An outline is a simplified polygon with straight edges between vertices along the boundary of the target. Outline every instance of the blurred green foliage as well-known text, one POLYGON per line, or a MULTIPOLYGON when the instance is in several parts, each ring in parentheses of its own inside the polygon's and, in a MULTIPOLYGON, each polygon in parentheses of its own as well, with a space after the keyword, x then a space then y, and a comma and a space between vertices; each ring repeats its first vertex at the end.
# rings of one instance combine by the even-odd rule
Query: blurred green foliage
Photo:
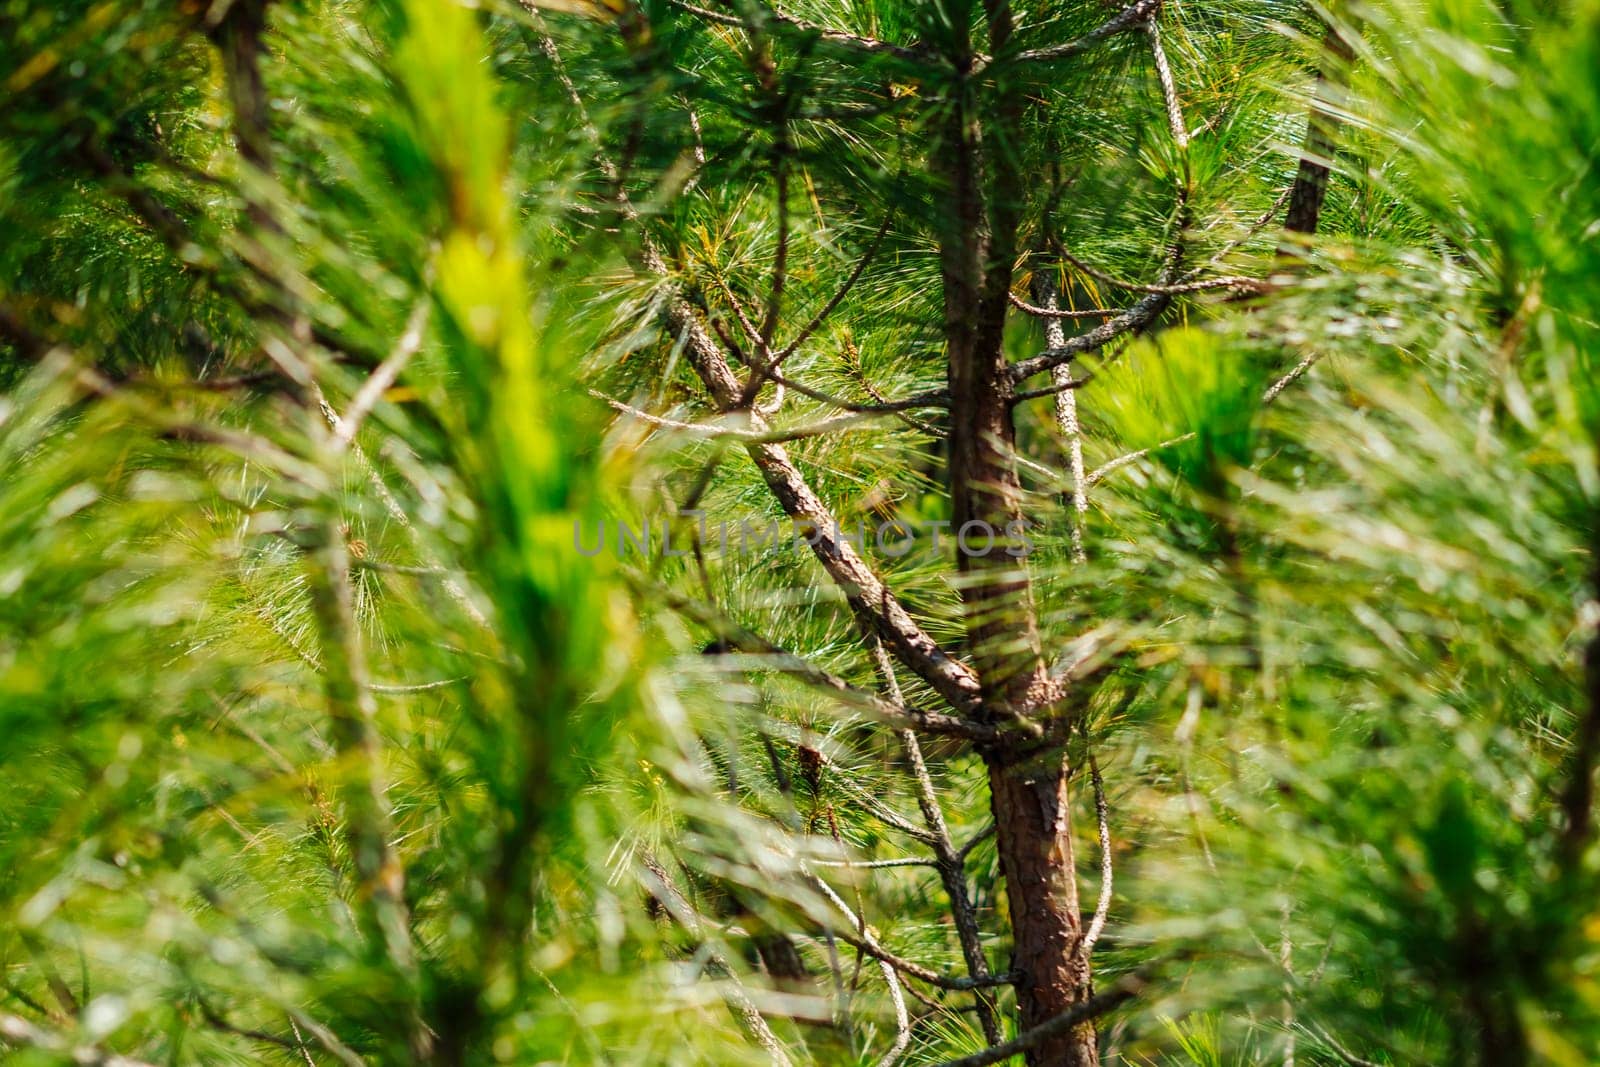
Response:
MULTIPOLYGON (((879 684, 849 608, 814 560, 788 543, 678 558, 575 553, 573 527, 669 520, 687 499, 732 528, 782 515, 758 469, 724 436, 660 310, 680 290, 743 344, 739 314, 763 317, 780 242, 789 264, 774 349, 805 334, 783 371, 818 395, 762 390, 784 428, 945 385, 931 132, 962 79, 778 21, 765 43, 737 23, 763 6, 585 2, 0 0, 0 1019, 0 1059, 28 1063, 752 1063, 876 1064, 900 1045, 897 1001, 909 1012, 902 1064, 936 1064, 984 1047, 971 992, 891 979, 845 940, 865 929, 889 951, 953 977, 963 961, 944 886, 930 865, 859 866, 918 856, 919 793, 892 731, 671 607, 687 597, 863 689, 879 684), (659 420, 607 409, 591 389, 659 420)), ((1029 177, 1021 242, 1070 307, 1118 307, 1139 295, 1049 255, 1051 237, 1111 278, 1154 279, 1180 236, 1190 263, 1274 280, 1252 300, 1185 294, 1147 335, 1080 363, 1088 563, 1072 561, 1069 444, 1045 399, 1016 408, 1042 629, 1053 661, 1114 649, 1083 731, 1106 778, 1116 886, 1097 971, 1157 967, 1149 987, 1102 1023, 1105 1061, 1126 1064, 1600 1063, 1600 860, 1570 807, 1596 699, 1600 268, 1600 6, 1590 0, 1395 0, 1328 11, 1279 0, 1168 1, 1159 22, 1193 136, 1175 144, 1145 35, 1118 35, 1046 71, 999 62, 986 78, 1033 103, 1020 143, 997 145, 1029 177), (1296 166, 1325 14, 1356 44, 1321 234, 1286 254, 1273 211, 1296 166)), ((947 519, 943 436, 923 412, 791 441, 790 453, 843 524, 947 519)), ((1008 933, 982 763, 964 744, 924 743, 993 971, 1008 969, 1008 933)), ((907 46, 966 32, 973 5, 796 0, 790 18, 907 46)), ((871 563, 934 637, 955 648, 961 631, 950 552, 868 552, 871 563)), ((1042 0, 1018 5, 1019 49, 1059 45, 1099 26, 1114 9, 1042 0)), ((1099 886, 1092 790, 1073 794, 1085 911, 1099 886)), ((1034 356, 1045 331, 1018 312, 1007 353, 1034 356)), ((935 705, 926 685, 901 678, 909 704, 935 705)))

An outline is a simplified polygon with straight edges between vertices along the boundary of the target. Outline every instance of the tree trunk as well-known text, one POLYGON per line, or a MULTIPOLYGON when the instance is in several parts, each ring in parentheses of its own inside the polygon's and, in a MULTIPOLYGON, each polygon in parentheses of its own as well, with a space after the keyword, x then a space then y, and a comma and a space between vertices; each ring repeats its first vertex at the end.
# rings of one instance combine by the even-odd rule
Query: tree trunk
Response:
MULTIPOLYGON (((1053 714, 1052 690, 1043 661, 1035 605, 1026 561, 1012 554, 1003 540, 989 551, 960 537, 968 525, 985 535, 1013 529, 1023 519, 1012 410, 1013 385, 1003 343, 1018 224, 1021 182, 1008 151, 984 152, 984 129, 970 98, 959 90, 951 101, 939 155, 950 208, 941 218, 940 249, 950 410, 949 482, 968 650, 979 684, 979 715, 998 723, 1053 714)), ((1069 823, 1068 771, 1056 746, 1009 742, 984 747, 1000 858, 1012 922, 1021 1026, 1030 1029, 1091 996, 1091 971, 1081 951, 1082 932, 1069 823)), ((1094 1024, 1087 1023, 1028 1050, 1029 1067, 1098 1067, 1094 1024)), ((1002 143, 1018 128, 1019 98, 1012 94, 991 111, 992 130, 1002 143)), ((1002 53, 1010 34, 1010 13, 1001 0, 987 2, 992 51, 1002 53)), ((958 63, 968 44, 958 41, 958 63)))
POLYGON ((1291 233, 1316 234, 1342 121, 1335 109, 1343 106, 1348 78, 1348 68, 1354 54, 1350 44, 1340 32, 1333 20, 1326 23, 1321 64, 1317 72, 1304 146, 1285 217, 1285 230, 1291 233))
MULTIPOLYGON (((985 748, 1001 864, 1013 927, 1015 968, 1023 973, 1016 986, 1024 1030, 1044 1022, 1093 994, 1089 964, 1080 951, 1082 935, 1070 825, 1068 769, 1056 745, 1030 746, 1015 741, 985 748)), ((969 648, 978 673, 983 714, 997 721, 1059 713, 1059 700, 1051 707, 1049 682, 1042 658, 1032 590, 1025 562, 998 550, 981 556, 957 542, 969 648)), ((1011 460, 1015 439, 998 331, 977 330, 972 345, 950 344, 952 397, 951 472, 955 530, 972 521, 998 531, 1021 519, 1020 486, 1011 460)), ((1032 1048, 1028 1055, 1029 1067, 1093 1067, 1099 1062, 1092 1022, 1032 1048)))
MULTIPOLYGON (((1068 770, 1058 753, 1017 764, 991 758, 988 768, 998 845, 1014 936, 1013 968, 1023 973, 1016 986, 1022 1029, 1034 1028, 1089 998, 1093 992, 1089 962, 1080 951, 1083 933, 1070 828, 1068 770)), ((1096 1033, 1091 1021, 1034 1046, 1026 1056, 1029 1067, 1090 1067, 1099 1063, 1096 1033)))
MULTIPOLYGON (((1023 972, 1016 986, 1024 1030, 1044 1022, 1093 995, 1089 964, 1080 951, 1082 935, 1070 825, 1067 766, 1055 744, 1025 747, 1015 741, 985 749, 998 845, 1014 935, 1014 968, 1023 972)), ((1056 713, 1042 657, 1032 590, 1025 563, 998 549, 982 556, 957 544, 969 648, 978 673, 983 714, 998 721, 1056 713)), ((972 521, 998 531, 1021 519, 1020 486, 1011 460, 1016 443, 999 333, 980 328, 969 344, 950 344, 952 401, 951 470, 955 530, 972 521)), ((1098 1057, 1093 1023, 1087 1023, 1031 1049, 1027 1061, 1030 1067, 1095 1067, 1098 1057)))

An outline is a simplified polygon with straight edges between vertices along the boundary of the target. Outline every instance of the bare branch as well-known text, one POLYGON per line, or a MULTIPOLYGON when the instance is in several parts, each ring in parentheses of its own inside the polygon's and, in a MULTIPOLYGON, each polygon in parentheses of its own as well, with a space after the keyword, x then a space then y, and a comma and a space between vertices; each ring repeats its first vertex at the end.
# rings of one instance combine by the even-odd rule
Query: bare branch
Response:
POLYGON ((671 608, 711 630, 739 652, 764 657, 762 666, 791 675, 809 684, 832 693, 845 703, 869 712, 881 720, 900 727, 980 741, 992 741, 1001 735, 994 726, 972 722, 942 713, 918 709, 888 700, 855 686, 729 619, 713 608, 628 572, 623 572, 630 581, 658 597, 671 608))
POLYGON ((288 1018, 295 1040, 297 1050, 308 1067, 317 1067, 315 1061, 305 1043, 299 1027, 291 1014, 288 1018))
POLYGON ((1148 979, 1138 971, 1122 977, 1108 989, 1087 999, 1070 1010, 1062 1013, 1012 1039, 978 1053, 941 1063, 938 1067, 986 1067, 997 1064, 1110 1011, 1138 995, 1148 983, 1148 979))
POLYGON ((813 874, 808 879, 829 901, 845 915, 857 932, 853 933, 841 929, 834 931, 835 936, 877 960, 886 963, 902 973, 939 988, 958 991, 964 991, 1012 984, 1016 977, 1010 973, 979 979, 947 975, 899 956, 882 947, 853 911, 824 880, 813 874))
POLYGON ((368 682, 365 687, 371 692, 387 694, 406 694, 430 691, 449 687, 469 680, 465 675, 423 683, 401 684, 368 682))
POLYGON ((418 577, 437 577, 452 573, 449 569, 437 566, 419 565, 404 565, 362 558, 351 558, 352 569, 367 570, 379 573, 390 573, 418 577))
MULTIPOLYGON (((918 802, 936 857, 935 866, 945 889, 969 976, 977 982, 989 977, 988 962, 983 950, 976 910, 971 903, 962 857, 955 850, 931 776, 928 771, 919 742, 912 731, 902 731, 901 742, 916 785, 918 802)), ((881 643, 862 619, 875 667, 887 693, 900 703, 900 689, 891 660, 881 643)), ((992 1043, 1000 1039, 994 1001, 988 994, 978 992, 975 1005, 986 1039, 992 1043)))
POLYGON ((1143 458, 1151 453, 1191 440, 1195 435, 1191 432, 1172 438, 1157 445, 1142 449, 1114 458, 1088 474, 1085 485, 1092 486, 1107 476, 1143 458))
MULTIPOLYGON (((592 120, 584 100, 576 86, 545 24, 536 0, 520 0, 536 33, 541 50, 552 65, 555 74, 578 115, 580 127, 597 149, 602 142, 602 135, 592 120)), ((596 161, 603 177, 616 186, 619 177, 616 167, 605 154, 599 154, 596 161)), ((617 195, 626 211, 626 194, 618 186, 617 195)))
POLYGON ((588 393, 619 412, 660 427, 685 432, 712 439, 723 438, 752 443, 779 443, 825 435, 835 431, 862 427, 891 412, 861 412, 849 413, 812 423, 789 428, 758 432, 742 428, 702 423, 691 423, 652 414, 592 389, 588 393))
POLYGON ((1263 397, 1263 404, 1270 404, 1287 388, 1297 380, 1320 359, 1323 352, 1314 352, 1303 359, 1293 368, 1269 387, 1263 397))
POLYGON ((1189 135, 1182 111, 1172 71, 1162 44, 1158 22, 1153 16, 1145 24, 1145 29, 1150 41, 1154 63, 1161 87, 1171 134, 1180 151, 1186 151, 1189 144, 1189 135))
MULTIPOLYGON (((787 346, 770 357, 764 366, 752 373, 737 406, 743 407, 749 404, 766 381, 774 378, 778 370, 832 313, 852 289, 876 254, 887 232, 893 215, 887 214, 873 240, 842 285, 787 346)), ((885 402, 874 394, 881 404, 885 402)), ((786 381, 779 384, 790 384, 786 381)))
POLYGON ((1191 141, 1220 127, 1227 117, 1228 113, 1225 108, 1219 108, 1219 110, 1188 131, 1188 136, 1191 141))
POLYGON ((334 434, 337 449, 342 450, 352 442, 361 424, 386 391, 393 385, 411 359, 420 348, 431 304, 429 295, 423 294, 408 318, 402 333, 393 350, 363 383, 352 400, 334 434))
POLYGON ((1337 1040, 1326 1029, 1315 1023, 1310 1023, 1311 1028, 1348 1067, 1381 1067, 1376 1062, 1361 1057, 1352 1052, 1337 1040))
POLYGON ((1032 316, 1049 319, 1107 318, 1125 313, 1125 309, 1114 309, 1098 308, 1079 310, 1037 306, 1023 301, 1014 294, 1008 292, 1008 299, 1014 307, 1032 316))
POLYGON ((1276 217, 1277 213, 1289 199, 1293 191, 1293 185, 1283 191, 1268 209, 1251 222, 1243 234, 1231 240, 1207 260, 1205 264, 1186 274, 1182 280, 1190 280, 1206 267, 1214 266, 1244 244, 1268 225, 1276 217))
POLYGON ((734 15, 715 11, 688 3, 683 0, 675 0, 675 6, 685 11, 715 24, 739 28, 743 28, 745 24, 743 20, 734 15))
POLYGON ((1097 761, 1091 751, 1088 757, 1097 820, 1101 866, 1101 881, 1095 911, 1083 939, 1081 950, 1085 957, 1090 956, 1103 930, 1109 915, 1113 886, 1113 863, 1109 827, 1109 814, 1104 785, 1097 761))
POLYGON ((289 1014, 291 1025, 299 1036, 299 1028, 304 1028, 332 1055, 346 1067, 365 1067, 366 1062, 326 1026, 302 1012, 290 1010, 289 1014))
POLYGON ((751 318, 741 302, 726 281, 719 270, 712 270, 712 277, 714 282, 733 312, 747 340, 760 351, 765 351, 766 345, 762 338, 760 329, 751 318))
POLYGON ((198 1004, 207 1024, 218 1031, 261 1043, 273 1045, 284 1049, 293 1050, 297 1047, 295 1041, 277 1034, 238 1025, 228 1020, 202 998, 198 1004))
MULTIPOLYGON (((1010 399, 1013 404, 1021 403, 1029 400, 1052 396, 1075 391, 1085 386, 1094 380, 1094 375, 1087 373, 1080 377, 1070 376, 1070 363, 1051 367, 1053 380, 1051 385, 1014 393, 1010 399)), ((1058 428, 1060 424, 1058 416, 1058 428)))
POLYGON ((991 821, 970 840, 957 851, 958 858, 964 862, 974 849, 980 844, 994 835, 996 830, 995 824, 991 821))
POLYGON ((892 1067, 903 1054, 911 1039, 911 1024, 900 982, 893 968, 887 962, 879 961, 879 967, 889 989, 896 1020, 896 1038, 890 1049, 879 1061, 879 1067, 892 1067))
MULTIPOLYGON (((924 69, 937 58, 934 53, 921 46, 901 46, 871 38, 821 26, 781 12, 772 7, 758 10, 763 20, 798 37, 808 38, 855 58, 872 57, 892 58, 924 69)), ((681 0, 674 0, 674 5, 680 9, 712 23, 742 28, 746 25, 743 18, 715 11, 681 0)))
MULTIPOLYGON (((759 384, 769 381, 845 411, 861 413, 893 413, 928 407, 949 407, 949 395, 946 389, 935 389, 900 400, 891 401, 884 398, 867 384, 863 383, 877 402, 870 405, 844 399, 807 385, 778 372, 774 363, 767 361, 771 351, 763 349, 764 356, 746 352, 729 334, 720 320, 713 317, 709 323, 711 329, 729 352, 752 369, 750 382, 735 400, 723 405, 726 410, 746 409, 759 384)), ((715 281, 733 308, 743 330, 753 345, 761 347, 758 331, 738 300, 719 276, 715 281)))
POLYGON ((888 231, 893 215, 888 213, 868 247, 856 264, 851 273, 836 292, 802 329, 791 342, 775 355, 771 366, 775 369, 807 340, 827 319, 853 288, 877 253, 888 231))
POLYGON ((1049 349, 1038 355, 1014 364, 1010 370, 1012 381, 1018 382, 1067 363, 1085 353, 1095 350, 1122 335, 1142 329, 1152 323, 1170 303, 1170 295, 1163 293, 1156 293, 1147 296, 1116 318, 1084 333, 1067 339, 1061 346, 1049 349))
POLYGON ((1214 290, 1229 289, 1250 292, 1261 292, 1269 288, 1269 283, 1261 279, 1238 275, 1222 276, 1214 278, 1152 284, 1134 282, 1119 278, 1092 266, 1075 256, 1057 243, 1056 250, 1059 255, 1085 274, 1112 286, 1129 291, 1153 294, 1178 295, 1214 290))
POLYGON ((1073 40, 1060 44, 1043 48, 1024 51, 1016 55, 1015 60, 1023 62, 1035 62, 1069 58, 1108 38, 1135 28, 1153 17, 1160 7, 1160 0, 1137 0, 1100 26, 1073 40))
MULTIPOLYGON (((845 358, 847 372, 862 388, 865 392, 881 405, 890 403, 868 376, 861 362, 859 351, 852 340, 847 337, 844 342, 842 354, 845 358)), ((946 437, 945 431, 933 424, 904 412, 897 412, 897 417, 906 425, 931 437, 946 437)))
MULTIPOLYGON (((1018 395, 1013 400, 1020 401, 1033 396, 1054 394, 1056 398, 1055 411, 1057 427, 1066 445, 1072 478, 1073 518, 1071 529, 1071 558, 1076 563, 1086 562, 1085 531, 1088 509, 1081 434, 1078 419, 1076 389, 1089 381, 1092 376, 1074 378, 1071 373, 1072 364, 1068 362, 1051 368, 1052 386, 1018 395)), ((1059 301, 1059 290, 1053 280, 1036 273, 1034 282, 1035 290, 1043 295, 1044 311, 1055 310, 1059 301)), ((1059 319, 1050 316, 1045 322, 1047 347, 1058 348, 1065 344, 1064 329, 1059 319)))
POLYGON ((830 861, 818 860, 812 861, 815 866, 866 870, 917 867, 932 867, 936 865, 934 860, 920 857, 901 857, 889 859, 865 861, 855 860, 830 861))
POLYGON ((844 780, 840 785, 857 800, 866 812, 885 824, 923 844, 932 846, 936 840, 933 834, 924 828, 917 826, 885 803, 875 795, 844 780))

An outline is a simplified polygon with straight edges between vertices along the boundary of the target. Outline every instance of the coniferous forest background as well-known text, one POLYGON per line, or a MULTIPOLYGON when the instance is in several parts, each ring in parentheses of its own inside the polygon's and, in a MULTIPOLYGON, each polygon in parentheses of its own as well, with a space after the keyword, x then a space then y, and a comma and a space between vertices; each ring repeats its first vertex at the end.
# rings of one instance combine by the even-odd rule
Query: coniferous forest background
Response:
POLYGON ((1600 1063, 1600 367, 1600 2, 1588 0, 455 0, 0 0, 0 1060, 21 1065, 702 1064, 858 1065, 1591 1065, 1600 1063))

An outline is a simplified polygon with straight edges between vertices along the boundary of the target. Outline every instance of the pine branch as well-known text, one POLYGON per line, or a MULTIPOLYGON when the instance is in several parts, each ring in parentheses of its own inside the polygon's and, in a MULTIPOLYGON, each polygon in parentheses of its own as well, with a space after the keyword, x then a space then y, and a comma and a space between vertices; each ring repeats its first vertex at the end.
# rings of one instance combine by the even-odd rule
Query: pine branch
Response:
POLYGON ((824 305, 783 349, 775 354, 773 367, 779 366, 803 344, 832 314, 851 291, 875 257, 886 236, 893 218, 893 214, 887 214, 867 248, 844 281, 824 305))
MULTIPOLYGON (((789 519, 816 531, 810 547, 820 563, 857 610, 867 612, 878 631, 897 658, 960 711, 970 710, 978 698, 978 684, 970 668, 945 652, 910 616, 894 595, 840 535, 837 520, 812 489, 780 444, 746 443, 746 449, 789 519)), ((742 393, 741 385, 701 323, 695 309, 682 294, 670 289, 661 311, 670 335, 683 339, 685 355, 707 389, 714 404, 723 411, 731 410, 742 393)), ((648 273, 666 279, 666 266, 654 244, 646 240, 642 263, 648 273)), ((766 428, 761 414, 751 411, 751 427, 759 432, 766 428)))
POLYGON ((1039 355, 1014 363, 1010 369, 1011 380, 1019 383, 1038 374, 1068 363, 1082 355, 1095 350, 1123 335, 1140 331, 1154 322, 1170 303, 1172 297, 1165 293, 1155 293, 1145 297, 1126 312, 1107 322, 1084 333, 1069 338, 1060 346, 1048 349, 1039 355))
POLYGON ((1172 71, 1162 44, 1158 20, 1152 17, 1145 22, 1145 29, 1150 42, 1154 62, 1162 92, 1170 132, 1175 144, 1181 153, 1188 150, 1190 136, 1184 118, 1172 71))
MULTIPOLYGON (((970 900, 962 855, 958 854, 953 844, 932 778, 925 763, 919 741, 912 731, 902 731, 901 742, 916 788, 917 801, 930 837, 935 859, 934 865, 945 891, 969 976, 976 982, 989 978, 988 962, 984 953, 976 912, 970 900)), ((875 635, 863 626, 876 671, 889 698, 901 703, 900 689, 892 661, 875 635)), ((993 997, 980 991, 976 994, 975 1008, 986 1039, 992 1043, 1000 1040, 993 997)))
MULTIPOLYGON (((724 955, 714 950, 709 953, 709 963, 728 977, 728 987, 724 993, 725 999, 756 1041, 770 1057, 775 1067, 791 1067, 791 1061, 778 1038, 748 995, 724 955)), ((654 896, 661 902, 669 915, 685 930, 696 937, 704 937, 703 928, 697 911, 666 870, 654 857, 647 853, 641 858, 654 896)))
POLYGON ((1113 1010, 1140 994, 1149 981, 1137 971, 1121 978, 1109 989, 1090 997, 1072 1009, 1024 1032, 1012 1039, 978 1053, 941 1063, 937 1067, 988 1067, 1030 1050, 1052 1038, 1066 1033, 1113 1010))
MULTIPOLYGON (((1088 511, 1087 487, 1075 390, 1090 380, 1089 376, 1073 378, 1070 362, 1051 368, 1052 385, 1046 389, 1016 395, 1014 402, 1053 392, 1056 398, 1055 410, 1057 429, 1066 445, 1071 476, 1072 503, 1071 556, 1075 563, 1086 562, 1085 533, 1088 511)), ((1053 281, 1036 272, 1034 280, 1035 290, 1043 296, 1044 311, 1055 311, 1059 298, 1058 288, 1053 281)), ((1046 344, 1055 349, 1065 344, 1064 332, 1060 320, 1050 317, 1045 322, 1046 344)))
POLYGON ((834 695, 844 703, 868 712, 881 721, 898 727, 981 742, 991 742, 1001 735, 996 727, 890 701, 855 686, 733 621, 711 607, 634 574, 625 572, 626 577, 640 589, 710 630, 736 650, 749 655, 762 657, 762 666, 787 674, 834 695))
POLYGON ((1126 309, 1093 308, 1089 309, 1064 309, 1051 306, 1043 307, 1025 302, 1014 294, 1007 294, 1012 306, 1032 316, 1044 319, 1110 318, 1125 313, 1126 309))
POLYGON ((781 443, 827 435, 834 432, 863 427, 892 412, 877 411, 845 414, 799 426, 758 432, 749 429, 715 424, 686 422, 652 414, 592 389, 588 393, 621 413, 662 428, 680 431, 709 439, 725 439, 750 443, 781 443))
POLYGON ((1012 984, 1016 976, 1009 974, 991 976, 981 979, 947 975, 894 954, 877 942, 861 919, 825 881, 813 874, 808 880, 837 908, 847 917, 856 932, 851 932, 842 928, 834 931, 835 936, 870 956, 893 967, 898 971, 935 987, 955 991, 962 991, 989 988, 1012 984))
POLYGON ((879 1061, 878 1067, 893 1067, 908 1047, 912 1037, 912 1026, 899 980, 891 965, 883 961, 879 961, 880 971, 890 991, 891 1001, 895 1011, 896 1029, 895 1039, 889 1050, 879 1061))
POLYGON ((1136 0, 1103 24, 1076 39, 1056 45, 1020 52, 1014 57, 1017 62, 1045 62, 1068 58, 1078 55, 1100 42, 1117 35, 1137 28, 1156 15, 1161 6, 1161 0, 1136 0))
MULTIPOLYGON (((751 4, 759 22, 784 33, 796 44, 812 43, 823 46, 844 58, 856 59, 891 58, 900 62, 912 71, 925 70, 938 58, 935 53, 921 46, 903 46, 835 29, 827 28, 772 8, 751 4)), ((745 20, 735 15, 719 12, 681 0, 672 0, 675 7, 713 24, 745 28, 745 20)))
MULTIPOLYGON (((875 256, 887 232, 893 215, 886 215, 873 240, 840 287, 818 312, 812 317, 789 344, 780 350, 767 356, 764 364, 753 371, 740 399, 739 407, 748 406, 766 380, 770 379, 790 356, 823 324, 848 294, 875 256)), ((767 346, 763 346, 763 352, 771 352, 767 346)))
POLYGON ((1109 825, 1109 813, 1104 784, 1096 758, 1091 751, 1088 757, 1097 821, 1098 837, 1101 865, 1101 882, 1094 913, 1084 935, 1081 950, 1085 957, 1091 956, 1108 919, 1113 889, 1113 861, 1109 825))

